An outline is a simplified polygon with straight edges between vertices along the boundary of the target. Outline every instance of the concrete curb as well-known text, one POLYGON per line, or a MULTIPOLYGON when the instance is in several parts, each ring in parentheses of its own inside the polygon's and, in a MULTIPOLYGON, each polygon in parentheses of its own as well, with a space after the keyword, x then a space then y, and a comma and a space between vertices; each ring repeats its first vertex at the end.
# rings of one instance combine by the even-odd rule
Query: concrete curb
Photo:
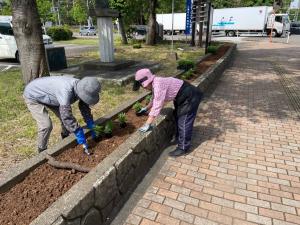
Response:
MULTIPOLYGON (((137 131, 133 134, 113 152, 94 168, 76 184, 33 221, 30 225, 92 225, 109 224, 128 198, 133 190, 148 171, 171 139, 175 130, 175 124, 173 118, 173 108, 171 104, 167 104, 167 108, 163 109, 161 114, 156 120, 155 128, 150 132, 143 134, 137 131)), ((46 161, 45 157, 46 153, 42 153, 37 156, 25 162, 5 175, 0 181, 0 192, 4 192, 19 182, 31 171, 46 161)), ((191 83, 206 92, 211 84, 219 78, 232 58, 236 46, 234 45, 228 51, 215 65, 210 68, 200 77, 195 80, 191 83)), ((111 118, 116 117, 119 112, 126 110, 132 106, 135 102, 143 99, 149 93, 145 93, 121 106, 108 115, 96 121, 98 123, 102 123, 111 118)), ((51 155, 57 155, 69 147, 76 144, 75 138, 69 137, 55 147, 46 152, 51 155)), ((90 133, 86 132, 87 136, 90 133)))

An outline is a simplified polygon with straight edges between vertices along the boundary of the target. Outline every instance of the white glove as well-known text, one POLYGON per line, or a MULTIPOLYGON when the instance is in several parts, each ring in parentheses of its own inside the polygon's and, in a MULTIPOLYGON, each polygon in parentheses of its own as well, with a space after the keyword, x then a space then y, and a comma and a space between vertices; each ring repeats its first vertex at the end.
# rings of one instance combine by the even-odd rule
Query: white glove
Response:
POLYGON ((140 132, 146 133, 146 132, 151 130, 152 129, 152 125, 150 124, 146 124, 140 128, 139 129, 140 132))

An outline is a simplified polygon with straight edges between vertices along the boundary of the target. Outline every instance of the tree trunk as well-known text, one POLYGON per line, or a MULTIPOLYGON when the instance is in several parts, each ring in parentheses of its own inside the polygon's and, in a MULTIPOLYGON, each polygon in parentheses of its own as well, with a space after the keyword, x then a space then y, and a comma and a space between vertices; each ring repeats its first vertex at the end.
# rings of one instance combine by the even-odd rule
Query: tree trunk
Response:
POLYGON ((155 45, 156 43, 156 14, 157 0, 150 0, 150 10, 149 21, 148 25, 149 29, 147 34, 146 43, 148 45, 155 45))
POLYGON ((13 29, 18 49, 19 58, 21 63, 21 67, 23 78, 25 84, 29 83, 32 80, 39 77, 49 75, 49 72, 46 60, 45 50, 43 42, 42 34, 42 30, 40 18, 37 9, 36 0, 13 0, 12 3, 13 29))
POLYGON ((120 13, 119 20, 119 26, 122 39, 122 44, 123 44, 127 45, 128 43, 125 30, 125 27, 122 15, 120 13))

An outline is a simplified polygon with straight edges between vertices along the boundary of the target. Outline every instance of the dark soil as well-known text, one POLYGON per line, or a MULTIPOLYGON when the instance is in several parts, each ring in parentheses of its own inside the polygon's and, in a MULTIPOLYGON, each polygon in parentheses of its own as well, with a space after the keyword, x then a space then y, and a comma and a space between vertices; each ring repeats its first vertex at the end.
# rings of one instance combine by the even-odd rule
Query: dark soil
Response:
POLYGON ((226 44, 225 44, 220 47, 219 48, 216 54, 213 54, 209 56, 203 61, 197 64, 196 64, 195 68, 195 72, 193 77, 186 81, 190 82, 194 80, 200 76, 208 69, 220 59, 227 51, 230 47, 232 45, 226 44))
MULTIPOLYGON (((84 177, 85 173, 73 173, 67 170, 55 169, 46 163, 40 166, 29 174, 24 180, 5 193, 0 193, 0 225, 28 225, 54 202, 82 178, 84 177)), ((94 154, 90 156, 85 155, 81 146, 76 146, 65 151, 56 158, 56 160, 76 163, 91 168, 95 167, 98 164, 121 144, 145 122, 146 117, 137 117, 134 111, 130 110, 126 115, 128 120, 126 129, 120 127, 118 122, 114 122, 113 137, 109 139, 104 139, 97 143, 91 140, 88 141, 90 151, 94 154)))

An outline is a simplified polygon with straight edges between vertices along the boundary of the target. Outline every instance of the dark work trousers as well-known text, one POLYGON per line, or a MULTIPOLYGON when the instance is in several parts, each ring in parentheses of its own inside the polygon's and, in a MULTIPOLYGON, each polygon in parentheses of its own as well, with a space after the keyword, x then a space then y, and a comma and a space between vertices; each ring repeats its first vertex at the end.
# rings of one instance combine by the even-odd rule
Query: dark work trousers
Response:
POLYGON ((177 143, 178 141, 178 146, 181 150, 188 151, 191 145, 191 141, 194 121, 196 117, 198 108, 202 97, 202 93, 195 87, 188 83, 184 82, 177 95, 174 101, 175 111, 174 109, 174 114, 177 127, 176 137, 177 143))
POLYGON ((198 106, 196 108, 189 112, 189 113, 182 115, 178 117, 176 115, 176 121, 177 129, 176 138, 178 142, 178 148, 179 148, 185 151, 188 151, 191 145, 191 140, 192 136, 193 126, 197 113, 198 106))

